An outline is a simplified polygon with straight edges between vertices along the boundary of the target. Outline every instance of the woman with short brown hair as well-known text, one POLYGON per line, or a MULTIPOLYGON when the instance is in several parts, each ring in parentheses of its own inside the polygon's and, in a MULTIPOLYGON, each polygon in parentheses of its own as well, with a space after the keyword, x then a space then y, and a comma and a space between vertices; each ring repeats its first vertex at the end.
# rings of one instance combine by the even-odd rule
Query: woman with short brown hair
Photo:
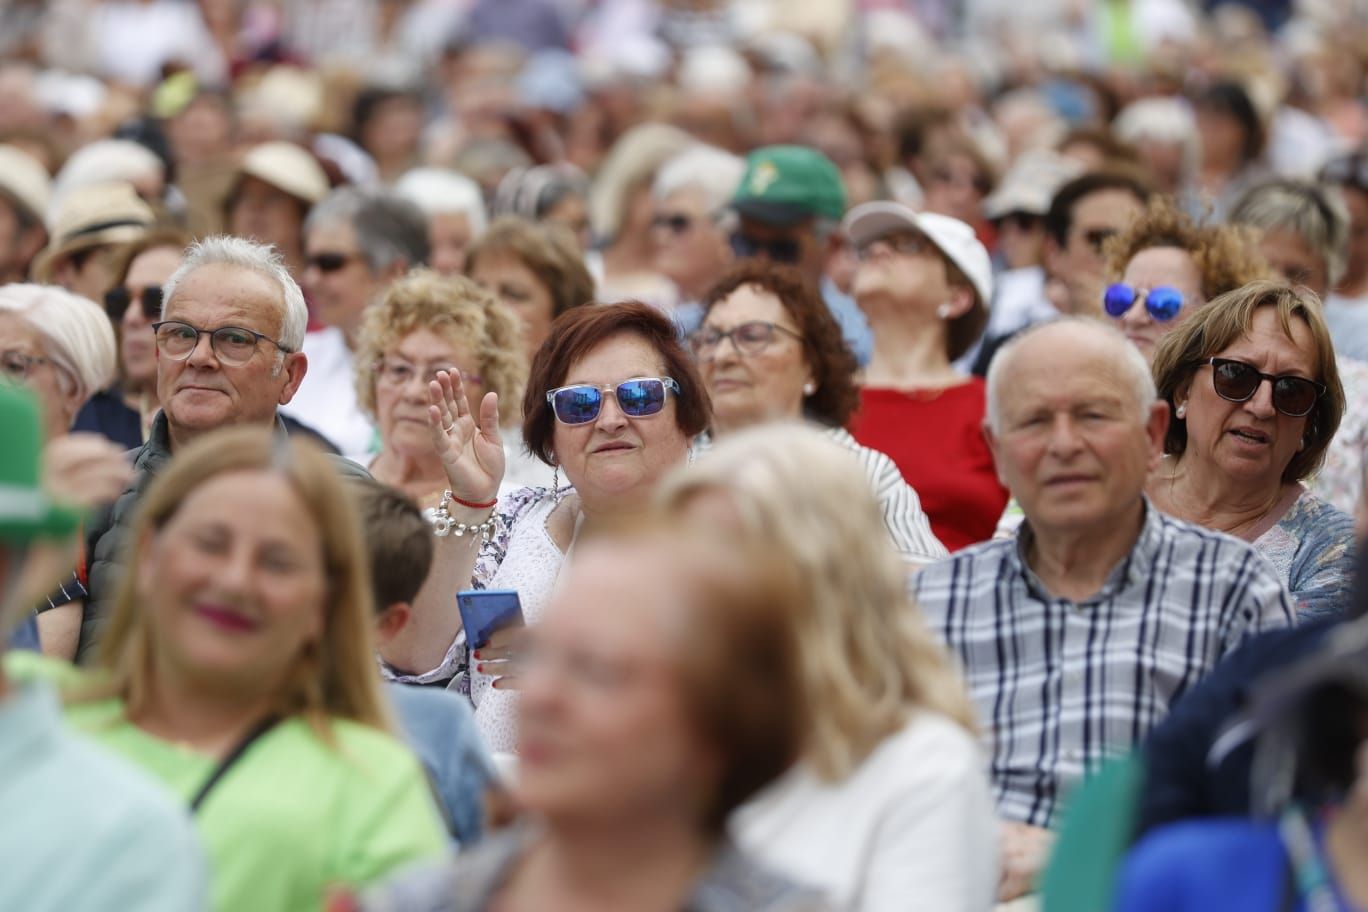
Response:
MULTIPOLYGON (((502 498, 498 493, 505 466, 496 394, 490 392, 477 404, 469 402, 460 376, 440 373, 430 388, 429 426, 450 486, 433 517, 457 533, 439 538, 434 564, 448 596, 470 586, 518 590, 527 622, 538 621, 567 556, 582 531, 643 510, 660 478, 687 459, 691 440, 709 426, 710 410, 706 390, 670 319, 645 303, 631 302, 574 308, 561 316, 533 361, 523 405, 523 439, 529 452, 563 475, 570 485, 523 489, 502 498)), ((515 680, 505 676, 505 649, 489 646, 476 653, 466 679, 483 736, 494 752, 514 750, 515 680)), ((434 637, 425 672, 400 679, 423 684, 448 681, 467 667, 467 649, 453 597, 445 598, 449 635, 434 637)))
POLYGON ((1282 282, 1257 281, 1207 302, 1161 340, 1152 365, 1159 394, 1173 410, 1164 445, 1166 459, 1151 475, 1146 491, 1162 512, 1248 540, 1272 562, 1296 602, 1301 618, 1341 613, 1352 581, 1354 539, 1351 518, 1307 492, 1301 483, 1319 467, 1344 414, 1345 400, 1330 336, 1315 298, 1282 282))

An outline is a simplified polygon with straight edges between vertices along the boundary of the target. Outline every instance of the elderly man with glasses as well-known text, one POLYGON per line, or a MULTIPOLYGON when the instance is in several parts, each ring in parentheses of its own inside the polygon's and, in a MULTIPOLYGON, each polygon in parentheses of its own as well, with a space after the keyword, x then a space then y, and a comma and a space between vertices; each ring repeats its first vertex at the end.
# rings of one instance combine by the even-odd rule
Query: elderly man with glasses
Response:
MULTIPOLYGON (((180 267, 165 284, 162 318, 153 325, 157 350, 157 396, 163 407, 153 422, 147 443, 133 453, 135 478, 106 515, 87 530, 87 578, 73 575, 39 620, 47 649, 83 663, 92 658, 114 597, 123 543, 137 500, 174 453, 198 437, 223 427, 246 424, 273 425, 287 433, 276 411, 295 396, 309 364, 300 350, 308 318, 302 293, 275 249, 233 237, 211 237, 192 246, 180 267)), ((364 469, 338 457, 334 462, 343 474, 364 476, 364 469)))
POLYGON ((1251 635, 1292 623, 1292 604, 1272 567, 1248 543, 1159 514, 1143 494, 1147 476, 1160 459, 1170 411, 1158 396, 1145 359, 1114 328, 1078 316, 1027 329, 1002 348, 989 371, 986 433, 999 475, 1023 507, 1026 518, 1017 537, 975 545, 921 571, 912 581, 917 601, 961 664, 990 743, 991 773, 1003 827, 1004 901, 1028 890, 1051 838, 1061 799, 1105 758, 1129 751, 1184 692, 1251 635))

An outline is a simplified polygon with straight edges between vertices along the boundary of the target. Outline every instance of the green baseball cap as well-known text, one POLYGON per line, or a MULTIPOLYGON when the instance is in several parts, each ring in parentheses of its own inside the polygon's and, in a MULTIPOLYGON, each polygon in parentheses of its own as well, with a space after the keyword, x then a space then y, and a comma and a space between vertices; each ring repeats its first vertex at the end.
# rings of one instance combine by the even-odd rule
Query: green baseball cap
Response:
POLYGON ((40 465, 42 434, 38 407, 27 390, 0 382, 0 427, 5 428, 6 443, 0 450, 0 540, 15 541, 59 537, 75 532, 82 518, 79 512, 55 505, 42 490, 40 465))
POLYGON ((777 145, 756 149, 747 156, 745 173, 732 200, 732 207, 742 216, 773 225, 785 226, 813 217, 822 217, 839 221, 845 213, 846 197, 839 171, 831 160, 817 150, 803 146, 777 145))

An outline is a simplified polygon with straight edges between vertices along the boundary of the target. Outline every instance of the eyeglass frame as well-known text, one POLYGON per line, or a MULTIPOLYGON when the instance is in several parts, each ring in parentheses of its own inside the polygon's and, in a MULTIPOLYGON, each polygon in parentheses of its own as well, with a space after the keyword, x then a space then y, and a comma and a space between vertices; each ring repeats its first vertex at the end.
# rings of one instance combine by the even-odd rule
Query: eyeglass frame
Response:
POLYGON ((1137 287, 1126 282, 1114 282, 1107 285, 1103 292, 1103 309, 1106 314, 1114 319, 1120 319, 1142 300, 1147 314, 1156 322, 1169 323, 1178 317, 1187 301, 1182 291, 1171 285, 1158 285, 1148 288, 1137 287), (1178 306, 1170 315, 1153 307, 1151 295, 1155 292, 1171 292, 1177 296, 1178 306), (1107 303, 1113 289, 1123 288, 1130 292, 1131 298, 1125 309, 1114 313, 1107 303))
POLYGON ((940 253, 940 248, 923 233, 909 227, 905 229, 897 229, 882 234, 855 247, 855 256, 858 262, 867 262, 876 254, 875 245, 883 244, 891 254, 910 257, 922 256, 932 253, 940 253))
MULTIPOLYGON (((581 422, 567 422, 562 419, 555 408, 555 398, 558 393, 571 389, 590 388, 597 390, 600 394, 611 393, 616 401, 618 388, 630 382, 648 380, 660 382, 666 392, 673 392, 676 397, 682 396, 682 387, 673 377, 634 376, 615 383, 607 384, 577 383, 565 385, 548 390, 545 395, 545 399, 555 421, 569 427, 581 427, 592 423, 597 420, 602 413, 603 399, 600 400, 599 410, 593 417, 581 422)), ((664 411, 663 401, 661 411, 643 415, 632 415, 624 410, 623 415, 636 421, 654 417, 664 411)))
POLYGON ((749 357, 761 353, 774 342, 774 330, 789 335, 801 344, 805 341, 803 335, 799 332, 769 321, 751 320, 740 323, 725 331, 712 327, 703 326, 689 335, 690 348, 697 359, 701 362, 714 360, 718 349, 724 340, 730 341, 738 353, 749 357), (737 341, 735 334, 748 326, 763 325, 771 331, 761 346, 753 350, 746 349, 737 341), (699 350, 697 341, 704 333, 711 331, 719 336, 711 347, 711 354, 706 355, 699 350))
POLYGON ((1305 418, 1315 410, 1316 405, 1329 389, 1326 385, 1317 381, 1291 374, 1272 375, 1261 372, 1256 366, 1235 358, 1211 357, 1199 363, 1199 366, 1211 366, 1213 391, 1224 401, 1241 403, 1250 401, 1256 396, 1265 381, 1270 382, 1270 402, 1279 414, 1292 418, 1305 418), (1242 399, 1232 398, 1223 394, 1216 387, 1216 374, 1218 362, 1235 364, 1248 369, 1256 374, 1259 380, 1249 395, 1242 399), (1307 411, 1299 414, 1290 413, 1278 407, 1275 395, 1278 381, 1285 379, 1310 384, 1316 391, 1316 395, 1307 411))
MULTIPOLYGON (((383 384, 395 389, 402 389, 409 385, 414 377, 423 377, 423 372, 418 367, 405 359, 400 359, 401 363, 405 364, 413 370, 413 375, 402 382, 396 383, 385 380, 385 369, 388 358, 382 356, 375 359, 371 364, 371 369, 377 384, 383 384)), ((471 374, 451 363, 435 368, 429 373, 427 382, 435 381, 437 373, 442 372, 455 373, 459 372, 462 382, 469 383, 482 384, 482 379, 479 375, 471 374)), ((426 390, 427 383, 423 385, 426 390)))
POLYGON ((151 325, 156 343, 157 351, 173 361, 181 362, 189 360, 197 349, 201 336, 208 334, 210 338, 211 350, 217 359, 230 366, 243 366, 250 362, 257 352, 262 341, 270 342, 282 355, 291 354, 295 351, 267 335, 248 328, 234 325, 221 326, 211 330, 199 328, 182 320, 163 320, 151 325), (255 338, 254 351, 245 360, 238 362, 223 358, 216 346, 215 337, 218 332, 233 330, 249 334, 255 338), (178 357, 164 351, 160 339, 160 327, 171 324, 184 326, 196 332, 195 341, 183 356, 178 357))
POLYGON ((13 382, 22 383, 27 381, 33 370, 34 366, 52 364, 52 359, 42 356, 30 355, 17 349, 8 349, 0 352, 0 373, 13 382), (16 376, 10 373, 4 366, 5 361, 12 356, 22 359, 24 363, 22 374, 16 376))

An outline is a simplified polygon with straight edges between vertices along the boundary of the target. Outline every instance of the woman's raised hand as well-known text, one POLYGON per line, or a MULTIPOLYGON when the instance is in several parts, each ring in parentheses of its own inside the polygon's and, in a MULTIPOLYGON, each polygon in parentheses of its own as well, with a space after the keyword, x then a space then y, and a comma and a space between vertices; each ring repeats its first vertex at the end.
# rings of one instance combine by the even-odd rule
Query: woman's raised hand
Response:
POLYGON ((434 447, 441 460, 453 494, 460 499, 480 503, 494 500, 505 471, 505 458, 499 427, 497 393, 490 391, 482 400, 478 416, 472 413, 464 391, 459 371, 439 371, 429 385, 429 425, 434 447))

